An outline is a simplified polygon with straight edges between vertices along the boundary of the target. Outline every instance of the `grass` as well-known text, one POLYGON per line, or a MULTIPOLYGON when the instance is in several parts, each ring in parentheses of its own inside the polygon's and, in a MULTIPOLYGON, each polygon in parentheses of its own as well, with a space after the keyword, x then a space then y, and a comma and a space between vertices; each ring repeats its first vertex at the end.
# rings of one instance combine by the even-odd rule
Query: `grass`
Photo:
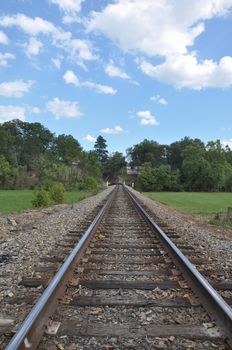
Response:
POLYGON ((222 212, 226 212, 228 207, 232 207, 232 193, 212 193, 180 192, 145 192, 144 194, 148 197, 152 199, 160 202, 167 205, 178 209, 186 213, 190 214, 207 215, 212 214, 210 215, 216 214, 222 212))
MULTIPOLYGON (((0 213, 8 213, 19 212, 24 210, 33 208, 32 203, 32 201, 34 197, 34 191, 30 190, 0 190, 0 213)), ((96 193, 88 191, 69 191, 71 192, 66 192, 66 202, 69 203, 77 202, 83 199, 93 195, 96 193)))

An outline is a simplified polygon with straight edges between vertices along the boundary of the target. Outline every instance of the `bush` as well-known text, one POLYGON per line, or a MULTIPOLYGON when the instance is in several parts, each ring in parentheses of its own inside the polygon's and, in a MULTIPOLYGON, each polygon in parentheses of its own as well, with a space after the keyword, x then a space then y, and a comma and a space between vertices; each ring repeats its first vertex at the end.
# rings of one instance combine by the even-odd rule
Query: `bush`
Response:
POLYGON ((33 207, 46 207, 50 205, 51 205, 51 200, 48 192, 44 190, 40 190, 35 192, 35 197, 32 203, 33 205, 33 207))
POLYGON ((97 191, 100 187, 99 183, 98 182, 95 177, 90 176, 89 177, 85 177, 79 184, 79 190, 91 191, 95 190, 97 191))
POLYGON ((163 191, 176 191, 180 190, 179 180, 179 176, 178 172, 172 172, 169 166, 163 165, 154 168, 150 166, 146 166, 140 174, 138 175, 136 187, 137 188, 142 191, 158 191, 156 192, 163 191))
POLYGON ((65 202, 65 190, 63 184, 59 183, 55 183, 49 188, 48 192, 52 202, 54 203, 52 204, 60 204, 65 202))
POLYGON ((33 206, 36 207, 45 207, 54 204, 60 204, 65 202, 65 191, 64 187, 61 183, 55 182, 51 180, 47 180, 43 187, 43 188, 35 192, 35 198, 33 201, 33 206))

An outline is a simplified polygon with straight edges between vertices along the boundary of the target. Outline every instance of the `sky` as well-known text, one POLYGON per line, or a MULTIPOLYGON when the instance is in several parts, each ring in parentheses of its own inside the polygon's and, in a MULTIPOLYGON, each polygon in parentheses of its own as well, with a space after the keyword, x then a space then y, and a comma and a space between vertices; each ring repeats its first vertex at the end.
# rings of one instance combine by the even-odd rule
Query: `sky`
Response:
POLYGON ((220 139, 223 144, 232 145, 232 0, 100 0, 0 0, 0 123, 17 118, 29 122, 39 122, 57 135, 64 133, 73 135, 86 150, 92 149, 97 136, 101 135, 106 139, 109 152, 122 152, 145 139, 154 140, 162 144, 169 144, 184 137, 199 138, 205 142, 220 139))

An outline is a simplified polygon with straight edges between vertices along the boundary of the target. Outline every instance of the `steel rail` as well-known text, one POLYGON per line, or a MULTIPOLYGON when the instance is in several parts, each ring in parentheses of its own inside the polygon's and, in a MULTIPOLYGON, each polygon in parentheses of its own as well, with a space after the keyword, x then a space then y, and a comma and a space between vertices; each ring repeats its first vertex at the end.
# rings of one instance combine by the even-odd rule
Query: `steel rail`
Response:
POLYGON ((175 264, 179 267, 182 273, 185 278, 189 283, 192 289, 200 300, 202 304, 209 314, 215 321, 220 328, 223 333, 228 339, 230 345, 232 346, 232 309, 196 268, 185 256, 181 251, 171 240, 164 232, 154 221, 150 216, 142 207, 127 188, 124 186, 126 192, 137 210, 145 219, 162 242, 169 252, 173 259, 175 264))
POLYGON ((113 200, 117 190, 117 185, 116 187, 109 196, 108 200, 99 212, 82 237, 58 271, 36 304, 23 322, 14 336, 8 344, 5 350, 24 350, 29 349, 31 350, 36 349, 45 330, 46 324, 49 318, 54 312, 58 304, 58 301, 64 292, 66 285, 75 265, 82 257, 87 247, 89 242, 100 223, 104 215, 109 208, 113 200))

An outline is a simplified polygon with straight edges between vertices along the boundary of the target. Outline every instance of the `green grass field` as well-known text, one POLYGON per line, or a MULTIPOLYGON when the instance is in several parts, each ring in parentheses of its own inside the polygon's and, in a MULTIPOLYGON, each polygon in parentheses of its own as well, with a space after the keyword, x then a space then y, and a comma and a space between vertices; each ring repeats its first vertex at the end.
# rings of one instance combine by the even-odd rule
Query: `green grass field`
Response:
MULTIPOLYGON (((33 194, 34 192, 30 190, 0 190, 0 213, 10 213, 22 211, 24 210, 33 208, 32 203, 33 198, 33 194)), ((77 202, 85 198, 93 195, 94 193, 93 192, 89 192, 81 191, 79 192, 74 191, 70 192, 66 192, 66 202, 68 203, 77 202)))
POLYGON ((154 200, 158 201, 171 207, 177 208, 186 213, 191 214, 198 214, 203 215, 214 214, 226 211, 228 207, 232 207, 232 193, 213 193, 179 192, 147 192, 143 194, 154 200))

